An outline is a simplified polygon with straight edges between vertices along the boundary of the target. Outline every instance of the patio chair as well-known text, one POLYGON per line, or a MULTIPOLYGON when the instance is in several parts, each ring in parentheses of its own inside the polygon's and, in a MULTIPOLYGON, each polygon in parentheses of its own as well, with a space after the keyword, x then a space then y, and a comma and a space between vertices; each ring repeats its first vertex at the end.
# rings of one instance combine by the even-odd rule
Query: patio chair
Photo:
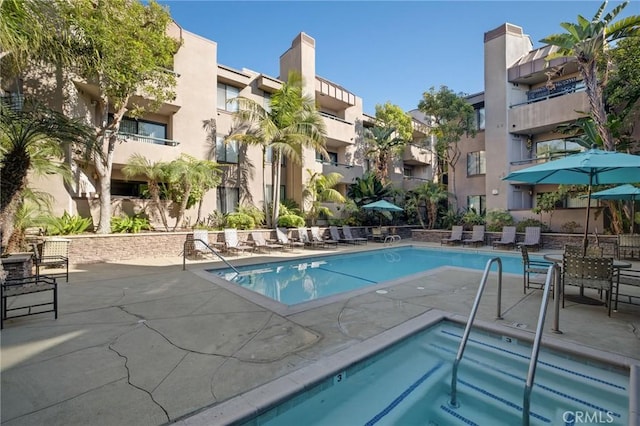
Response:
POLYGON ((544 280, 548 271, 548 268, 554 263, 542 260, 531 260, 529 256, 527 246, 521 246, 520 248, 522 256, 523 266, 523 291, 525 295, 527 290, 533 284, 542 288, 544 285, 544 280), (541 274, 542 276, 542 281, 537 281, 541 274), (532 278, 537 280, 533 282, 532 278))
POLYGON ((285 247, 281 244, 267 242, 262 232, 258 231, 252 231, 251 234, 254 246, 254 250, 257 251, 264 249, 270 251, 277 249, 282 249, 285 247))
POLYGON ((337 248, 338 241, 333 239, 325 239, 320 236, 319 226, 312 226, 311 228, 310 226, 311 233, 311 237, 313 241, 321 242, 325 245, 323 246, 329 245, 333 245, 337 248))
POLYGON ((297 228, 298 236, 298 241, 303 243, 305 247, 313 247, 311 248, 320 247, 324 247, 325 245, 323 241, 317 241, 310 239, 308 233, 307 228, 302 227, 298 227, 300 228, 297 228))
POLYGON ((458 244, 462 243, 463 227, 458 225, 454 225, 456 226, 452 226, 452 231, 450 237, 448 238, 441 239, 441 245, 446 244, 458 244))
POLYGON ((584 256, 586 257, 567 255, 563 257, 562 279, 563 291, 563 301, 562 305, 564 308, 565 290, 565 285, 571 285, 578 286, 582 288, 591 288, 599 290, 600 292, 604 290, 606 300, 605 304, 608 308, 608 316, 611 316, 612 304, 612 297, 614 289, 613 270, 613 258, 607 258, 584 256))
POLYGON ((516 226, 504 226, 502 229, 502 235, 500 240, 494 241, 492 245, 493 249, 497 247, 511 248, 515 248, 516 240, 516 226))
POLYGON ((383 232, 381 227, 374 227, 372 228, 371 229, 371 239, 374 241, 378 241, 383 242, 386 236, 383 232))
POLYGON ((351 230, 350 226, 345 225, 341 228, 343 228, 343 233, 346 240, 353 243, 354 244, 365 244, 368 242, 367 238, 358 237, 354 237, 352 233, 351 234, 351 230))
POLYGON ((297 247, 304 247, 304 243, 297 241, 290 240, 287 234, 288 232, 287 230, 283 230, 280 228, 276 228, 276 234, 278 242, 284 246, 284 247, 292 249, 292 248, 297 247))
MULTIPOLYGON (((36 277, 40 276, 42 268, 65 268, 65 273, 66 282, 68 282, 69 276, 69 260, 68 251, 71 240, 62 238, 48 238, 40 246, 36 245, 33 246, 35 269, 36 267, 36 277)), ((46 274, 51 276, 51 273, 46 274)))
POLYGON ((241 243, 238 238, 237 230, 233 228, 224 229, 224 233, 225 241, 226 246, 229 251, 234 251, 237 253, 243 253, 247 250, 250 250, 252 247, 246 244, 241 243))
MULTIPOLYGON (((575 256, 583 256, 583 247, 574 245, 564 245, 564 255, 575 256)), ((597 257, 603 257, 603 248, 598 246, 588 246, 586 250, 586 256, 597 257)))
POLYGON ((541 246, 541 227, 525 227, 525 236, 524 241, 517 244, 520 246, 524 246, 531 250, 534 249, 539 250, 541 246))
POLYGON ((473 244, 475 246, 480 245, 484 245, 485 239, 485 226, 481 225, 473 225, 473 230, 471 238, 462 240, 464 245, 470 244, 469 245, 473 244))

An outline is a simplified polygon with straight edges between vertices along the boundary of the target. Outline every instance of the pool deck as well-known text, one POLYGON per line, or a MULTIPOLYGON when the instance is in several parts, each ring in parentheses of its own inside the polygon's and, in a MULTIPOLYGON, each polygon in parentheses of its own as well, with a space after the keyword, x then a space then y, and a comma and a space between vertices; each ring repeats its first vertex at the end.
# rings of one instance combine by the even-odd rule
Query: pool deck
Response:
MULTIPOLYGON (((384 335, 403 334, 403 327, 434 311, 467 317, 483 272, 456 268, 441 268, 425 276, 392 285, 381 285, 323 303, 308 304, 302 309, 287 309, 255 301, 205 278, 204 269, 222 266, 220 261, 187 261, 187 271, 182 271, 182 257, 75 266, 67 283, 59 279, 59 319, 49 313, 6 321, 1 336, 1 425, 158 425, 176 422, 181 425, 226 424, 222 417, 212 417, 212 413, 230 399, 296 371, 302 371, 384 335), (375 292, 383 287, 386 293, 375 292)), ((612 353, 612 358, 640 360, 640 307, 621 303, 609 319, 606 308, 568 303, 560 312, 560 335, 551 331, 553 313, 551 301, 544 330, 544 339, 582 345, 612 353)), ((521 274, 504 274, 502 296, 503 320, 496 320, 496 284, 492 274, 481 302, 477 319, 531 335, 535 329, 542 291, 532 289, 523 295, 521 274)), ((298 250, 294 252, 233 256, 228 259, 235 265, 340 251, 382 248, 382 244, 371 243, 367 245, 342 247, 337 250, 298 250)), ((458 248, 467 252, 482 251, 519 255, 516 251, 501 251, 484 248, 458 248)), ((405 241, 401 243, 435 247, 441 246, 405 241)), ((634 269, 640 269, 640 262, 633 262, 634 269)), ((238 413, 226 413, 229 419, 238 413)), ((640 412, 634 424, 640 423, 640 412)))

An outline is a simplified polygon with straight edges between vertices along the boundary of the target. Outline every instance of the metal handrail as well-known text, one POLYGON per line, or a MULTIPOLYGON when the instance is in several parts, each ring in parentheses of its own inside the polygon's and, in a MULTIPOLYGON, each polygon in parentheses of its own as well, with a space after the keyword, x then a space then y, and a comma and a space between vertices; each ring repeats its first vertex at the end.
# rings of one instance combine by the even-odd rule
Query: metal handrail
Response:
POLYGON ((458 368, 464 352, 470 333, 471 327, 478 309, 480 300, 486 284, 492 263, 497 261, 498 267, 498 282, 497 305, 497 319, 502 319, 501 312, 501 299, 502 277, 502 261, 498 256, 489 260, 486 265, 482 279, 480 283, 472 309, 468 319, 453 367, 452 372, 450 405, 454 407, 458 407, 457 398, 457 376, 458 368))
POLYGON ((220 254, 207 243, 200 239, 192 239, 194 240, 185 241, 183 244, 183 271, 186 270, 186 247, 187 243, 200 242, 206 247, 221 260, 230 268, 237 274, 240 275, 240 272, 233 266, 220 254))
MULTIPOLYGON (((528 426, 530 422, 530 400, 537 364, 542 336, 542 334, 546 313, 549 291, 551 283, 557 276, 553 270, 560 267, 557 265, 551 265, 548 269, 544 287, 543 294, 535 336, 533 344, 528 373, 524 389, 523 402, 523 414, 522 425, 528 426)), ((555 288, 556 306, 560 296, 559 286, 560 288, 560 283, 555 281, 555 288)))

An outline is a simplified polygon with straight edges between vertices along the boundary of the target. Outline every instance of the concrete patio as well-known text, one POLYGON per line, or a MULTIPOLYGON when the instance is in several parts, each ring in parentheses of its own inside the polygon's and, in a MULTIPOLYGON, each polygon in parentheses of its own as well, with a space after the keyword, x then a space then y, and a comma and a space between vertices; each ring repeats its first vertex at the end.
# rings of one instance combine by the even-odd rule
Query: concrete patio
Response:
MULTIPOLYGON (((379 286, 303 310, 269 309, 205 278, 204 268, 220 267, 220 262, 207 261, 189 262, 186 271, 182 271, 182 257, 77 266, 72 269, 69 283, 59 280, 60 314, 56 321, 50 313, 7 321, 2 332, 1 353, 1 420, 3 425, 157 425, 176 422, 188 423, 191 414, 204 412, 222 402, 380 334, 434 309, 468 316, 482 272, 442 267, 428 275, 386 287, 387 294, 376 293, 379 286)), ((560 313, 560 334, 551 333, 552 310, 548 311, 545 335, 636 359, 640 365, 640 306, 621 304, 609 319, 603 306, 568 304, 560 313)), ((527 332, 534 330, 542 292, 534 289, 523 295, 521 275, 504 274, 502 300, 503 320, 495 320, 496 288, 491 277, 477 318, 527 332)), ((299 250, 293 253, 235 256, 229 259, 235 265, 269 259, 318 254, 322 250, 299 250)), ((383 247, 379 244, 363 246, 340 247, 342 251, 383 247)))

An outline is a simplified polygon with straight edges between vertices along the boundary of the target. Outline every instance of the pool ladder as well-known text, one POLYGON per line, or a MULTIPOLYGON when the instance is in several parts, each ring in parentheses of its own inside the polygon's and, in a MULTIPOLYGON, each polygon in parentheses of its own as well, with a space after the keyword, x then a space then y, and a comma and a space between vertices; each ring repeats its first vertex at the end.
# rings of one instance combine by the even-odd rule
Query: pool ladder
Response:
MULTIPOLYGON (((548 269, 543 291, 543 296, 540 309, 528 372, 524 390, 523 403, 523 412, 522 425, 529 426, 530 398, 534 380, 546 313, 546 308, 551 284, 555 279, 554 293, 555 291, 554 319, 553 332, 562 333, 559 329, 560 285, 558 265, 551 265, 548 269)), ((474 301, 452 369, 451 392, 450 406, 457 408, 459 404, 457 400, 457 376, 459 365, 464 353, 471 329, 478 309, 479 303, 487 281, 491 266, 495 261, 498 265, 498 277, 497 310, 496 319, 503 319, 501 315, 502 264, 500 257, 495 257, 488 261, 474 301)))
POLYGON ((206 242, 200 239, 192 239, 194 240, 185 241, 183 245, 183 271, 186 270, 186 262, 187 244, 192 244, 195 242, 199 242, 202 244, 222 261, 238 275, 241 273, 233 266, 218 252, 213 248, 206 242))

